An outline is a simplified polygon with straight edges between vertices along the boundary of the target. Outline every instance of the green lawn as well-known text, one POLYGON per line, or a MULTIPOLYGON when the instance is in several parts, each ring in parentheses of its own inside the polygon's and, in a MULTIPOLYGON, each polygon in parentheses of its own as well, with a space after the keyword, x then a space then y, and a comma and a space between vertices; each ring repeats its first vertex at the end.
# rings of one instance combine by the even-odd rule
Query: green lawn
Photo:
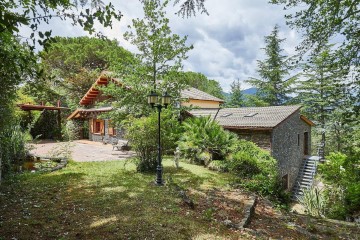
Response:
MULTIPOLYGON (((204 213, 192 210, 182 201, 174 187, 169 184, 162 187, 154 186, 153 181, 156 175, 136 173, 134 165, 128 163, 124 168, 124 162, 118 161, 79 163, 71 162, 65 169, 51 173, 27 173, 5 180, 0 187, 0 239, 129 239, 238 239, 240 233, 230 229, 220 223, 208 219, 206 208, 204 213)), ((210 171, 200 166, 181 163, 181 169, 175 169, 170 160, 165 160, 164 165, 164 178, 169 179, 186 189, 192 189, 203 191, 213 188, 226 188, 230 176, 210 171)), ((195 200, 201 202, 201 198, 195 200)))

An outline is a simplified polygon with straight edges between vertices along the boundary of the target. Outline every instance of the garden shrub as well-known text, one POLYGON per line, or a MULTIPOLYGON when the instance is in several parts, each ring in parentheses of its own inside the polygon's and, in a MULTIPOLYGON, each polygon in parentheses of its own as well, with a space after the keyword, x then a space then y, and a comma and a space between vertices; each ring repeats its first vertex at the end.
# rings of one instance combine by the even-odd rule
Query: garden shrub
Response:
POLYGON ((8 125, 1 129, 0 134, 0 180, 2 174, 5 175, 11 171, 14 164, 18 164, 24 160, 27 151, 25 146, 26 140, 28 136, 26 133, 23 133, 19 124, 10 122, 8 125))
POLYGON ((328 200, 327 210, 326 213, 327 217, 344 220, 348 216, 360 211, 360 156, 356 153, 349 157, 342 153, 337 152, 335 153, 331 153, 325 158, 328 160, 326 163, 319 165, 319 173, 325 183, 327 188, 326 193, 328 200))
MULTIPOLYGON (((158 114, 155 112, 148 117, 135 118, 131 116, 125 121, 125 138, 129 140, 131 146, 137 155, 135 162, 137 166, 137 171, 144 172, 155 171, 157 166, 158 144, 157 140, 158 138, 158 114)), ((180 127, 176 117, 170 110, 163 110, 161 117, 161 140, 162 154, 164 154, 175 151, 177 141, 179 137, 180 127)))
POLYGON ((302 196, 298 197, 299 202, 305 207, 307 213, 312 216, 319 217, 323 217, 325 213, 326 205, 326 198, 322 190, 319 189, 315 187, 310 187, 312 188, 306 189, 304 190, 302 196))
POLYGON ((59 139, 61 136, 61 130, 57 122, 57 114, 59 114, 55 111, 51 111, 45 110, 41 112, 41 113, 35 120, 37 121, 35 122, 34 122, 30 132, 31 132, 31 134, 34 138, 45 139, 59 139))
POLYGON ((245 140, 237 140, 230 148, 230 150, 224 162, 225 167, 236 176, 235 183, 251 191, 253 191, 263 195, 269 195, 277 197, 281 197, 282 191, 279 179, 277 164, 276 160, 270 156, 270 154, 253 143, 245 140))
POLYGON ((236 176, 234 180, 236 184, 263 195, 268 195, 279 196, 282 191, 278 175, 277 163, 275 159, 271 157, 269 153, 261 149, 253 143, 243 140, 239 140, 235 134, 225 130, 216 122, 209 117, 189 118, 183 123, 184 132, 178 143, 180 152, 183 158, 187 159, 191 162, 207 166, 211 169, 223 172, 228 171, 232 173, 236 176))
POLYGON ((229 170, 227 162, 223 160, 212 160, 208 166, 209 169, 220 172, 228 172, 229 170))
POLYGON ((236 135, 223 129, 218 123, 214 121, 209 117, 201 117, 197 118, 190 118, 183 122, 183 129, 184 131, 178 143, 179 149, 181 154, 183 158, 187 159, 191 162, 204 165, 208 165, 213 159, 223 160, 230 150, 230 148, 234 143, 237 139, 236 135))
POLYGON ((77 121, 72 120, 68 120, 64 126, 63 127, 62 132, 62 136, 63 140, 68 141, 72 141, 78 139, 81 133, 81 123, 77 121))

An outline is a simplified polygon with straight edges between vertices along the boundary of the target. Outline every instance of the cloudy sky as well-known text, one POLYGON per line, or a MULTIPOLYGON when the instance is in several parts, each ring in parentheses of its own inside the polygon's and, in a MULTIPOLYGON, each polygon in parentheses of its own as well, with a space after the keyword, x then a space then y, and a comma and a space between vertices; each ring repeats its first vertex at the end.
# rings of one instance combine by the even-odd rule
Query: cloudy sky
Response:
MULTIPOLYGON (((184 63, 184 70, 198 72, 202 73, 211 79, 217 80, 226 92, 230 91, 230 83, 239 78, 241 82, 251 77, 256 77, 257 60, 263 59, 264 36, 270 34, 276 23, 280 26, 280 37, 288 39, 282 46, 285 50, 286 54, 290 55, 294 54, 295 47, 300 40, 300 35, 295 31, 290 29, 285 25, 284 12, 281 6, 268 4, 268 0, 206 0, 206 5, 209 15, 203 14, 199 14, 195 17, 184 19, 174 14, 180 7, 170 5, 167 11, 167 16, 170 20, 170 26, 173 32, 182 36, 188 35, 188 44, 194 44, 194 49, 189 52, 189 57, 184 63)), ((127 27, 133 18, 141 18, 143 15, 141 4, 136 0, 129 1, 119 0, 112 2, 118 10, 122 11, 123 17, 120 22, 115 22, 112 28, 97 28, 111 39, 117 39, 122 46, 131 51, 137 51, 134 47, 123 39, 123 34, 127 31, 127 27)), ((74 36, 87 35, 81 28, 72 26, 63 22, 54 22, 52 27, 54 35, 66 36, 74 36)), ((250 87, 247 83, 242 83, 242 89, 250 87)))

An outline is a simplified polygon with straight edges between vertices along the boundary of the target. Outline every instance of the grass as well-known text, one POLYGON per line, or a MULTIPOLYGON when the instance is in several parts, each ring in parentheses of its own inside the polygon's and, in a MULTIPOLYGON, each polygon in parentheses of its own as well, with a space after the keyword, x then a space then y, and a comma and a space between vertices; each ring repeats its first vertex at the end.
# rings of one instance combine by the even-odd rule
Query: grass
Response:
MULTIPOLYGON (((174 188, 168 185, 160 187, 153 185, 155 174, 142 174, 135 172, 135 166, 128 164, 124 167, 124 162, 118 161, 79 163, 71 162, 65 169, 51 173, 27 173, 10 178, 4 181, 0 188, 0 239, 124 239, 236 239, 240 236, 236 231, 229 229, 222 224, 212 221, 183 205, 174 188)), ((202 167, 181 163, 182 169, 175 169, 168 159, 164 164, 164 179, 170 178, 181 187, 202 190, 214 188, 227 188, 228 175, 215 173, 202 167)))
POLYGON ((310 217, 293 214, 276 214, 273 208, 260 198, 256 208, 256 212, 249 227, 257 233, 229 228, 222 224, 224 220, 240 221, 242 212, 241 202, 233 199, 247 195, 233 190, 227 185, 233 179, 230 175, 211 171, 201 166, 182 163, 180 169, 173 168, 171 160, 164 160, 164 179, 176 184, 186 191, 195 203, 195 210, 184 204, 173 184, 167 184, 161 187, 154 185, 155 174, 140 174, 135 171, 135 166, 131 164, 124 165, 124 161, 93 162, 81 163, 72 162, 64 169, 50 173, 27 173, 14 176, 3 181, 0 186, 0 239, 113 239, 265 239, 269 238, 282 239, 309 239, 308 235, 296 229, 301 228, 323 239, 357 239, 360 235, 360 229, 356 226, 349 226, 339 223, 333 223, 310 217))

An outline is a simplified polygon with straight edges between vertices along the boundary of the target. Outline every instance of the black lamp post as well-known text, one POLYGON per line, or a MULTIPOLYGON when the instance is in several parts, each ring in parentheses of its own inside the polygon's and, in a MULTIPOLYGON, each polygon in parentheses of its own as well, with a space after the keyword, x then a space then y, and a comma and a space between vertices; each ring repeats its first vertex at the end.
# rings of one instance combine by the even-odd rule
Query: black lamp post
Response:
POLYGON ((161 98, 162 99, 162 103, 158 103, 159 95, 152 91, 148 96, 148 102, 151 106, 152 108, 156 107, 158 111, 158 153, 157 162, 158 164, 156 169, 157 171, 157 175, 155 183, 160 186, 163 185, 162 174, 162 168, 161 149, 160 128, 160 118, 161 110, 163 107, 167 108, 167 107, 170 103, 171 96, 166 92, 165 93, 161 98))

